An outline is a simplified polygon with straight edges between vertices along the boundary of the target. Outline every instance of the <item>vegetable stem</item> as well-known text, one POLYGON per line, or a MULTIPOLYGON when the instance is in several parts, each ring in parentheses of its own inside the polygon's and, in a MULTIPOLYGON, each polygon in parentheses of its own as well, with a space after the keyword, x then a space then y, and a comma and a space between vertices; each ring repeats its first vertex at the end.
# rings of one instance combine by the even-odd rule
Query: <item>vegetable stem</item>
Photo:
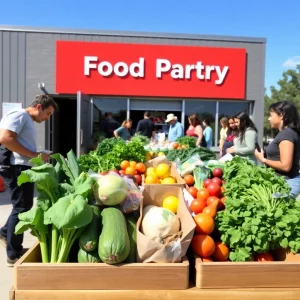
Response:
POLYGON ((57 246, 59 235, 58 230, 55 225, 52 225, 52 236, 51 253, 51 263, 55 263, 56 261, 58 250, 57 246))

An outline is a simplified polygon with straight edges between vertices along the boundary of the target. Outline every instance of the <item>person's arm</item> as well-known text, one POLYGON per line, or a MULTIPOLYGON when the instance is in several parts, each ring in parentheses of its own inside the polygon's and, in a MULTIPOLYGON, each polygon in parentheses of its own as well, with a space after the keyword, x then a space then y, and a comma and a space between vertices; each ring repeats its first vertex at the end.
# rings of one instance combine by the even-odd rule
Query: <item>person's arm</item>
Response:
POLYGON ((203 138, 203 131, 201 126, 200 125, 196 126, 195 131, 196 135, 197 133, 198 138, 196 142, 196 146, 200 146, 201 142, 203 138))
POLYGON ((119 133, 122 131, 122 127, 121 127, 117 129, 113 132, 116 139, 117 138, 119 137, 119 133))
MULTIPOLYGON (((29 158, 33 158, 37 157, 40 153, 31 151, 25 147, 17 141, 17 133, 7 129, 0 129, 0 143, 4 145, 5 147, 11 151, 19 154, 29 158)), ((49 159, 49 154, 41 153, 43 161, 45 161, 49 159)))
POLYGON ((239 148, 235 149, 235 153, 238 154, 245 155, 250 154, 254 154, 255 148, 256 138, 257 140, 257 135, 256 131, 252 130, 249 130, 245 132, 245 134, 244 138, 246 146, 244 147, 239 148))
POLYGON ((274 169, 279 171, 288 172, 291 170, 293 162, 294 145, 291 141, 287 140, 284 140, 279 143, 280 159, 279 161, 275 161, 264 158, 264 153, 262 149, 261 152, 255 151, 255 156, 262 162, 268 166, 274 169))
POLYGON ((219 147, 220 149, 220 155, 222 155, 222 152, 226 138, 226 134, 224 138, 224 134, 223 137, 221 134, 219 147))

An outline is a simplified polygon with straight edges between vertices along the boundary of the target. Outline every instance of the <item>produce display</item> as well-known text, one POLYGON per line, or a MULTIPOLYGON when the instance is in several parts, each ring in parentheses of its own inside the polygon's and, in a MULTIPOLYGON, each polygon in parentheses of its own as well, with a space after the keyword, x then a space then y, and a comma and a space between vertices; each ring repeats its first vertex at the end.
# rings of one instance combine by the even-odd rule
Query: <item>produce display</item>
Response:
POLYGON ((141 162, 145 161, 147 152, 144 147, 146 141, 138 136, 133 138, 130 142, 126 142, 120 138, 116 139, 116 138, 105 139, 98 145, 96 150, 92 151, 87 154, 81 155, 78 162, 83 171, 87 172, 90 170, 97 172, 107 172, 110 170, 119 170, 121 162, 125 160, 132 161, 141 162))
POLYGON ((187 175, 183 178, 189 186, 188 190, 194 199, 190 204, 190 209, 193 214, 196 225, 195 234, 191 245, 193 252, 200 256, 204 262, 213 261, 273 261, 272 251, 281 248, 286 249, 294 253, 300 253, 300 203, 289 196, 289 188, 283 177, 276 176, 274 170, 261 166, 257 166, 249 160, 235 156, 232 161, 226 162, 224 169, 224 175, 222 168, 214 168, 211 175, 205 171, 199 172, 203 175, 199 181, 193 177, 197 177, 197 170, 193 171, 195 176, 187 175))

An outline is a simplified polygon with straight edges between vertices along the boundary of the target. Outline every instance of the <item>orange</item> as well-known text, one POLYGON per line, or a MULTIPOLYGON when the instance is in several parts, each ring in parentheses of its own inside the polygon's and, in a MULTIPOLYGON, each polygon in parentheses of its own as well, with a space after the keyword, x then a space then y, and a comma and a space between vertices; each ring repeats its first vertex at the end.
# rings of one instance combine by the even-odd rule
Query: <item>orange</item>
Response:
POLYGON ((215 250, 212 256, 217 261, 226 261, 228 259, 229 255, 229 248, 224 244, 220 241, 216 242, 215 243, 215 250))
POLYGON ((150 167, 146 169, 146 176, 153 175, 153 174, 156 175, 156 172, 154 167, 150 167))
POLYGON ((131 167, 136 168, 137 162, 133 161, 130 161, 129 163, 131 167))
POLYGON ((131 165, 129 168, 128 166, 125 170, 125 174, 131 175, 135 175, 136 173, 135 167, 134 169, 131 165))
POLYGON ((195 235, 192 240, 191 244, 193 252, 200 256, 201 258, 205 258, 209 257, 214 253, 215 249, 215 244, 213 239, 208 235, 195 235))
POLYGON ((140 162, 141 163, 137 163, 135 168, 137 169, 135 170, 139 171, 137 172, 141 174, 145 173, 146 168, 144 164, 140 162))
POLYGON ((125 160, 121 162, 120 166, 122 170, 124 170, 130 166, 129 161, 125 160))
POLYGON ((212 217, 207 214, 202 213, 198 213, 194 218, 194 220, 196 224, 195 232, 197 233, 204 234, 210 234, 214 229, 214 221, 212 217))

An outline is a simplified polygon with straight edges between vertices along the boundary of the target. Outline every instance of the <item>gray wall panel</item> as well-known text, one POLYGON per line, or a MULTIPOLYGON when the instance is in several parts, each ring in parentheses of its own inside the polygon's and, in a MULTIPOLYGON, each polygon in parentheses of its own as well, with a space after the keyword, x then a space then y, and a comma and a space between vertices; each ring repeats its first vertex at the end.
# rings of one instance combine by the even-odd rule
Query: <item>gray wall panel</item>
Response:
POLYGON ((24 108, 25 104, 26 86, 26 34, 22 32, 18 34, 18 68, 17 79, 17 83, 18 99, 17 97, 18 102, 22 102, 24 108))
POLYGON ((18 99, 18 91, 17 87, 18 83, 17 81, 18 75, 18 33, 14 32, 11 33, 10 42, 10 98, 11 102, 16 102, 18 99))
POLYGON ((3 54, 2 52, 3 64, 3 73, 2 71, 3 76, 2 80, 3 84, 2 91, 2 102, 11 102, 10 95, 10 76, 11 72, 10 65, 10 32, 3 32, 3 41, 2 48, 3 54))

